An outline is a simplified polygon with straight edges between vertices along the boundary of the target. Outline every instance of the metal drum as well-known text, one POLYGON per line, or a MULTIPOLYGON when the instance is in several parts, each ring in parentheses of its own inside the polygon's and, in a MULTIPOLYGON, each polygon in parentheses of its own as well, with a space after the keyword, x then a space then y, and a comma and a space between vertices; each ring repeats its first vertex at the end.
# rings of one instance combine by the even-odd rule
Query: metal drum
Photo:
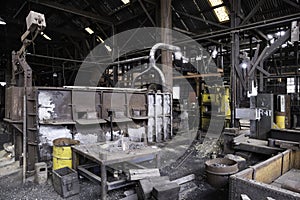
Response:
POLYGON ((285 129, 285 124, 286 122, 285 117, 286 119, 285 113, 280 112, 276 112, 276 118, 275 116, 276 125, 279 126, 277 127, 281 129, 285 129))
POLYGON ((231 160, 227 158, 217 158, 205 162, 205 166, 207 175, 207 180, 210 185, 216 188, 222 188, 227 186, 228 182, 229 176, 238 172, 238 165, 236 161, 231 160))
POLYGON ((53 141, 53 170, 59 169, 65 167, 73 168, 72 167, 72 152, 71 147, 72 145, 76 145, 80 143, 78 140, 73 140, 69 138, 59 138, 54 140, 53 141))

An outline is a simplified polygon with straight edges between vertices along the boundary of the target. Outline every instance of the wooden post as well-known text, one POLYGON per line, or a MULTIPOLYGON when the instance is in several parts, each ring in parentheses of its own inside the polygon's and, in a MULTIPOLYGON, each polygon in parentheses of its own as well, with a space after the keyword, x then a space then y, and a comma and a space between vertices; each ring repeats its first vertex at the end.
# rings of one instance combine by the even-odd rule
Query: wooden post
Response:
MULTIPOLYGON (((172 16, 171 1, 173 0, 161 0, 161 26, 162 30, 161 39, 162 42, 167 44, 171 44, 172 38, 172 16)), ((167 92, 172 92, 173 82, 172 58, 172 54, 170 51, 164 50, 163 50, 161 55, 162 55, 161 59, 162 63, 162 70, 165 76, 166 83, 165 87, 167 92)))

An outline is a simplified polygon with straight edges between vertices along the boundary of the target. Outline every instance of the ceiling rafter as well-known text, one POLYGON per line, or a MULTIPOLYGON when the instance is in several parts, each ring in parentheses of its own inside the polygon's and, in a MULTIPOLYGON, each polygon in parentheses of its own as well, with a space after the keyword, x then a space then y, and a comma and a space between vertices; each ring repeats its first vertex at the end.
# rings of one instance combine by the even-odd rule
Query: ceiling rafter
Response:
POLYGON ((244 19, 241 23, 241 25, 243 25, 249 22, 249 21, 257 12, 266 1, 267 0, 260 0, 256 5, 251 11, 244 19))
POLYGON ((209 20, 205 20, 199 17, 195 16, 191 14, 186 13, 179 11, 175 11, 179 14, 186 17, 199 21, 206 23, 207 23, 216 27, 221 28, 228 28, 228 26, 223 25, 216 22, 214 22, 209 20))
POLYGON ((94 20, 107 25, 111 25, 113 24, 113 20, 110 18, 96 14, 90 12, 84 11, 58 3, 45 0, 28 0, 29 2, 39 4, 45 6, 62 11, 70 13, 84 17, 94 20))
POLYGON ((290 5, 298 9, 300 9, 300 5, 295 2, 294 2, 290 0, 283 0, 284 3, 285 1, 285 3, 290 5))

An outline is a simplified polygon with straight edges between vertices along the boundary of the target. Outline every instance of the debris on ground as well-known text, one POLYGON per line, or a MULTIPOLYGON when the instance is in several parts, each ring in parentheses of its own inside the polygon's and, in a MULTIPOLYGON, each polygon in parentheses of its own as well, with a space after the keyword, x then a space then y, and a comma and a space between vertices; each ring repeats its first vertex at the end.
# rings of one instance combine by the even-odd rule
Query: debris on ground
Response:
POLYGON ((198 157, 203 158, 208 157, 212 157, 213 155, 217 156, 215 155, 221 154, 222 151, 220 141, 218 139, 210 138, 205 138, 203 142, 195 145, 196 152, 197 150, 198 157))

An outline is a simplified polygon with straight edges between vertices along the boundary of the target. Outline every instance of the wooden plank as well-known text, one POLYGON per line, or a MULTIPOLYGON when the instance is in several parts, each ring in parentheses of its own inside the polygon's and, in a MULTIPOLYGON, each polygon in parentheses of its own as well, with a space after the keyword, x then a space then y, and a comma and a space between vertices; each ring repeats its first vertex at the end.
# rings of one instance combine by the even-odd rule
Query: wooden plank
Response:
POLYGON ((101 179, 100 177, 96 175, 84 168, 80 166, 79 165, 77 169, 79 174, 85 177, 91 181, 97 184, 100 184, 101 183, 101 179))
POLYGON ((279 152, 281 152, 283 149, 275 147, 272 147, 268 146, 268 141, 255 139, 251 139, 249 138, 242 142, 236 143, 236 141, 233 142, 237 145, 233 148, 236 149, 253 152, 256 153, 269 155, 276 154, 279 152))
POLYGON ((291 154, 291 150, 286 150, 286 151, 282 153, 282 174, 284 174, 290 170, 291 168, 291 159, 290 161, 291 154))
POLYGON ((253 177, 256 181, 268 184, 272 183, 274 180, 281 176, 282 162, 282 155, 280 154, 278 155, 273 157, 265 161, 258 164, 253 167, 254 171, 254 173, 253 177))
POLYGON ((293 151, 291 155, 292 155, 292 168, 299 169, 300 169, 300 151, 293 151))
POLYGON ((172 181, 170 182, 176 183, 180 185, 186 183, 195 179, 195 175, 194 174, 190 174, 190 175, 185 176, 172 181))
POLYGON ((251 179, 249 180, 253 179, 253 175, 254 169, 252 168, 248 168, 236 174, 237 177, 243 177, 241 178, 251 179))
POLYGON ((129 169, 129 180, 133 181, 134 180, 140 180, 146 178, 152 177, 156 177, 160 176, 160 174, 159 169, 155 168, 153 169, 129 169))

